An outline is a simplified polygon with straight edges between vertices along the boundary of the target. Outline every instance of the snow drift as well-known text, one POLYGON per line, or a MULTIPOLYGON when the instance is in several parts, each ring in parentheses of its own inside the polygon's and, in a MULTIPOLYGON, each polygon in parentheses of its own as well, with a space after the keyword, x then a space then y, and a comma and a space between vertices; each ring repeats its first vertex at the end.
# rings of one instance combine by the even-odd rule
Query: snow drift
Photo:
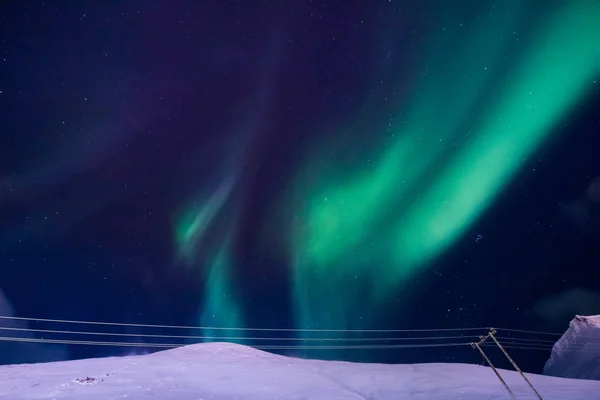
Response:
MULTIPOLYGON (((132 356, 0 367, 0 400, 51 399, 58 400, 209 400, 284 400, 401 400, 405 399, 434 400, 494 400, 507 399, 508 395, 490 369, 482 366, 461 364, 424 364, 402 365, 366 364, 298 359, 268 353, 244 346, 225 343, 209 343, 188 346, 147 355, 132 356)), ((535 375, 529 375, 530 379, 546 400, 600 400, 600 382, 575 380, 535 375)), ((530 389, 516 372, 500 371, 519 399, 536 399, 530 389)))
POLYGON ((551 355, 544 368, 544 374, 552 376, 570 378, 600 380, 600 315, 594 316, 577 316, 570 322, 568 330, 564 333, 560 339, 554 344, 551 355))

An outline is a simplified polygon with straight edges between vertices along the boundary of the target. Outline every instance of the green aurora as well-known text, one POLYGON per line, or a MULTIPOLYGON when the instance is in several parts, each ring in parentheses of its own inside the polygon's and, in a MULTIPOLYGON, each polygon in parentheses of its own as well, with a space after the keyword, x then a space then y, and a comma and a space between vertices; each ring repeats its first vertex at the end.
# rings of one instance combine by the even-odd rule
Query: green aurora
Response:
MULTIPOLYGON (((600 2, 590 1, 565 2, 548 10, 527 28, 527 36, 520 34, 527 11, 523 1, 508 1, 467 24, 460 15, 448 15, 440 28, 445 35, 435 35, 422 62, 425 73, 415 79, 414 93, 380 133, 372 133, 385 138, 379 156, 362 160, 353 166, 333 163, 326 165, 317 157, 310 159, 293 188, 301 227, 290 237, 294 270, 294 289, 298 327, 327 329, 368 327, 374 312, 417 272, 454 243, 481 215, 525 162, 550 139, 557 126, 586 95, 600 72, 600 2)), ((334 148, 316 150, 316 154, 337 154, 334 148)), ((365 132, 355 132, 357 138, 365 132)))
MULTIPOLYGON (((202 266, 205 287, 203 305, 198 318, 198 324, 203 328, 202 335, 208 337, 227 338, 231 341, 243 342, 243 335, 236 328, 244 326, 242 312, 236 297, 235 285, 231 277, 232 271, 232 263, 230 257, 230 241, 228 236, 223 237, 222 231, 211 229, 216 225, 222 222, 217 218, 230 198, 235 179, 225 179, 210 195, 205 197, 206 201, 192 204, 183 210, 176 226, 176 243, 179 249, 178 259, 187 267, 195 269, 202 266)), ((226 226, 235 226, 234 222, 228 222, 226 226)))
MULTIPOLYGON (((426 39, 415 63, 405 69, 413 71, 412 88, 398 102, 395 113, 384 118, 366 115, 339 128, 345 138, 357 143, 367 134, 381 144, 368 155, 356 146, 354 157, 348 157, 348 148, 320 141, 282 198, 283 208, 295 210, 294 222, 287 233, 292 284, 296 328, 358 329, 371 327, 378 311, 418 274, 460 238, 493 202, 519 170, 552 139, 562 123, 595 86, 600 70, 600 1, 578 0, 546 3, 543 11, 535 11, 523 0, 507 0, 478 14, 449 10, 447 3, 439 2, 435 31, 426 39), (371 126, 371 132, 352 130, 356 126, 371 126)), ((242 326, 243 320, 233 292, 226 246, 222 246, 208 268, 205 309, 200 322, 230 328, 242 326)), ((209 221, 220 211, 231 190, 227 188, 207 198, 205 204, 183 213, 189 217, 176 224, 180 255, 189 260, 209 221)), ((369 98, 366 109, 376 110, 380 104, 376 98, 369 98)))
POLYGON ((229 253, 227 245, 223 245, 209 264, 206 282, 206 287, 204 305, 201 315, 199 319, 200 326, 204 327, 202 334, 208 337, 222 337, 226 338, 230 341, 243 342, 243 333, 235 329, 244 326, 242 313, 235 296, 235 292, 231 278, 231 263, 229 259, 229 253))

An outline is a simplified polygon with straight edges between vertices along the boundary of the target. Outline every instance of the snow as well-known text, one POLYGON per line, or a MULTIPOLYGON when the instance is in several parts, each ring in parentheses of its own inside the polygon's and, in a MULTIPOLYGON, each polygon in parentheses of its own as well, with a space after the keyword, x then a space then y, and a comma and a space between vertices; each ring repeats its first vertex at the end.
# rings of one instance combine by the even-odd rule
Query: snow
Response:
POLYGON ((577 316, 571 321, 568 329, 556 343, 553 347, 551 355, 544 368, 544 374, 559 377, 600 380, 600 315, 594 316, 577 316))
MULTIPOLYGON (((439 400, 509 399, 508 395, 490 369, 484 366, 461 364, 425 364, 401 365, 367 364, 299 359, 271 354, 248 347, 226 343, 209 343, 188 346, 147 355, 105 358, 49 363, 0 366, 0 399, 21 400, 47 399, 52 400, 74 399, 81 400, 268 400, 272 399, 307 400, 400 400, 404 399, 439 400)), ((545 400, 589 400, 600 399, 600 382, 567 379, 536 375, 527 375, 545 400)), ((500 371, 519 399, 536 399, 535 395, 516 372, 500 371)))

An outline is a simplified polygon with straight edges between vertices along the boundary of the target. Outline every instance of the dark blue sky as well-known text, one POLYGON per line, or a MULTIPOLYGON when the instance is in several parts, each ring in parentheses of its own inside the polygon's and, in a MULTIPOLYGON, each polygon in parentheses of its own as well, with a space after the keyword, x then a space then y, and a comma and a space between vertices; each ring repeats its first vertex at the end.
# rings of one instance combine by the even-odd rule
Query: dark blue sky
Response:
MULTIPOLYGON (((427 7, 400 2, 271 2, 184 1, 180 2, 142 1, 117 2, 7 1, 0 4, 0 288, 5 298, 1 311, 29 317, 118 322, 196 325, 206 281, 201 270, 189 270, 178 265, 174 243, 174 215, 200 188, 217 184, 224 170, 238 173, 236 212, 240 221, 233 245, 234 271, 244 312, 253 326, 293 328, 287 270, 279 267, 288 261, 282 251, 264 252, 259 237, 272 208, 311 146, 327 128, 347 120, 357 111, 374 83, 395 81, 385 71, 399 71, 415 57, 413 42, 419 42, 433 20, 427 7), (391 49, 386 70, 373 55, 374 42, 391 49)), ((600 174, 600 98, 597 90, 573 114, 554 143, 536 155, 535 165, 526 166, 504 191, 493 207, 443 256, 419 278, 408 310, 396 314, 393 302, 385 311, 385 328, 418 328, 496 326, 556 331, 564 329, 568 319, 546 320, 535 304, 571 291, 600 292, 598 210, 591 209, 591 220, 582 230, 560 208, 581 199, 588 184, 600 174)), ((480 361, 465 349, 420 351, 342 355, 351 359, 401 362, 422 361, 480 361)), ((62 353, 38 353, 32 350, 20 361, 11 343, 0 347, 0 363, 7 362, 122 354, 127 350, 67 345, 62 353)), ((576 294, 558 302, 573 312, 585 307, 600 310, 600 304, 590 304, 587 297, 576 294)), ((519 353, 515 350, 527 369, 538 370, 549 353, 519 353)))

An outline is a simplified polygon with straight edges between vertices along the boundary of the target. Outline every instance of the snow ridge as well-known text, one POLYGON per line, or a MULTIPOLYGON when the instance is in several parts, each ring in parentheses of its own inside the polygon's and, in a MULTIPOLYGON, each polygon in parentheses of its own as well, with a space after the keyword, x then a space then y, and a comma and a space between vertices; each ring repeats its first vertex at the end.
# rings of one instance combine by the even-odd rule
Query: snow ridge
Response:
POLYGON ((553 347, 551 355, 544 368, 544 374, 551 376, 569 378, 600 380, 600 315, 594 316, 576 316, 570 323, 568 329, 553 347))
MULTIPOLYGON (((39 364, 0 366, 0 400, 36 400, 40 399, 65 400, 234 400, 266 400, 270 399, 291 400, 482 400, 498 400, 507 398, 507 394, 490 369, 479 365, 455 364, 425 364, 403 365, 368 364, 300 359, 272 354, 245 346, 228 343, 208 343, 188 346, 147 355, 104 358, 39 364)), ((565 379, 527 374, 545 400, 600 400, 600 382, 565 379)), ((515 371, 500 371, 519 399, 531 399, 532 391, 515 371)))

